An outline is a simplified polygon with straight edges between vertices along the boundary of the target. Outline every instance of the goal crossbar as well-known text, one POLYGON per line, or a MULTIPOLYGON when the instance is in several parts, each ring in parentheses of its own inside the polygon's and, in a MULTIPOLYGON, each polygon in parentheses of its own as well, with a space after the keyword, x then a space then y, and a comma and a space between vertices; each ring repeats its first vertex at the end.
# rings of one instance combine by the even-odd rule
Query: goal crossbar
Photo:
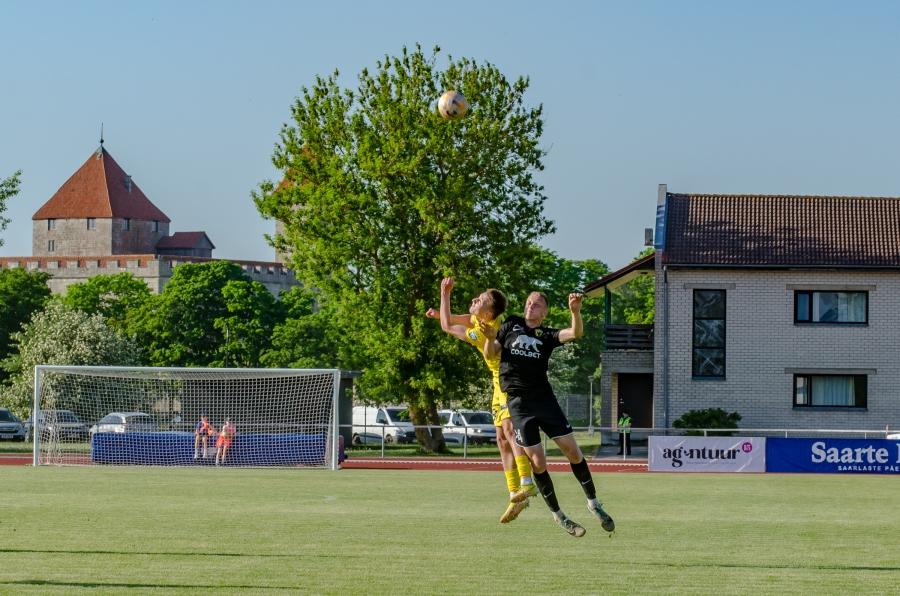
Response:
POLYGON ((34 396, 32 416, 33 465, 139 464, 160 465, 186 465, 206 463, 213 443, 216 465, 257 466, 290 465, 339 469, 339 426, 338 408, 341 371, 337 369, 302 369, 147 367, 39 365, 34 368, 34 396), (193 441, 193 461, 188 455, 193 441), (203 419, 190 427, 202 412, 203 419), (193 419, 185 423, 182 414, 193 419))

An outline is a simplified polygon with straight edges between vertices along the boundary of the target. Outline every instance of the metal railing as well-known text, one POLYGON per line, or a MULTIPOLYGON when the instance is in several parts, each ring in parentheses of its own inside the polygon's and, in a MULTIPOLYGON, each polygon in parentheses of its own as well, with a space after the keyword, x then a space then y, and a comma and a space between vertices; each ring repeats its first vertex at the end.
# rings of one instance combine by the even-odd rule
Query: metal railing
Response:
MULTIPOLYGON (((891 433, 888 426, 883 429, 802 429, 780 428, 695 429, 673 428, 631 428, 632 439, 641 443, 650 436, 685 436, 689 433, 702 433, 702 436, 737 436, 801 438, 806 437, 857 438, 886 438, 891 433)), ((391 425, 371 424, 360 425, 340 424, 341 429, 376 429, 376 432, 365 434, 379 438, 381 458, 385 458, 388 434, 385 426, 391 425)), ((593 437, 595 433, 620 434, 618 427, 598 426, 573 427, 574 433, 586 433, 588 437, 593 437)), ((465 427, 453 427, 465 430, 461 444, 464 459, 468 458, 469 439, 475 434, 473 429, 465 427)), ((402 427, 406 429, 440 429, 444 431, 449 428, 444 425, 412 425, 402 427)), ((549 443, 548 437, 541 432, 545 454, 549 443)), ((496 440, 487 442, 496 447, 496 440)), ((473 439, 471 443, 485 443, 473 439)), ((603 447, 602 438, 597 447, 603 447)), ((410 443, 415 445, 418 440, 414 440, 410 443)), ((613 442, 606 444, 613 447, 613 442)))

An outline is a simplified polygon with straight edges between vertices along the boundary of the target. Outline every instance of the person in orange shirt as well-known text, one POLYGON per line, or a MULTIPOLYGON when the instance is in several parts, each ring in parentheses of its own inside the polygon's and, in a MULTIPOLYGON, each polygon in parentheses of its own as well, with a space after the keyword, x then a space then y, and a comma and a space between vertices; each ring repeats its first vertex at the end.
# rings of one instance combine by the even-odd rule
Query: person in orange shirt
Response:
POLYGON ((199 459, 200 455, 199 449, 202 443, 203 449, 202 456, 204 460, 208 457, 209 437, 216 435, 216 429, 209 422, 207 414, 202 413, 200 421, 195 428, 195 443, 194 460, 199 459))
POLYGON ((235 435, 235 425, 231 422, 230 417, 226 417, 221 432, 218 436, 216 443, 216 452, 215 465, 219 465, 224 463, 229 449, 235 435))

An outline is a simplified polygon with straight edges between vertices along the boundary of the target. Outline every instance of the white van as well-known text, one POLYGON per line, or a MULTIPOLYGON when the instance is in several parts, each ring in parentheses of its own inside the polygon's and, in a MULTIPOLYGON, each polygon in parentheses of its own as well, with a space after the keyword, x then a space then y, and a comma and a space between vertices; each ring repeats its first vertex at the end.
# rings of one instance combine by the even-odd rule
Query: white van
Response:
POLYGON ((443 435, 447 443, 453 443, 461 445, 466 439, 469 445, 496 443, 497 437, 491 414, 485 411, 461 410, 445 410, 438 411, 443 429, 443 435))
POLYGON ((414 427, 409 417, 407 408, 402 406, 384 406, 380 407, 362 406, 355 406, 353 412, 352 444, 369 443, 381 443, 382 439, 388 444, 415 443, 416 439, 414 427))

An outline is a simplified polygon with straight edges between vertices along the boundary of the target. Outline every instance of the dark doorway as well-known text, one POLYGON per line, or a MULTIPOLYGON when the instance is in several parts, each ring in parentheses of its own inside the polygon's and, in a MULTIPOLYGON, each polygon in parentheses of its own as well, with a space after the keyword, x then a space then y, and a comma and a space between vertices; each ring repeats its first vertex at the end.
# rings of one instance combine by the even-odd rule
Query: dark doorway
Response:
POLYGON ((618 412, 628 411, 632 419, 632 428, 653 428, 653 373, 640 374, 634 373, 618 373, 618 412))

